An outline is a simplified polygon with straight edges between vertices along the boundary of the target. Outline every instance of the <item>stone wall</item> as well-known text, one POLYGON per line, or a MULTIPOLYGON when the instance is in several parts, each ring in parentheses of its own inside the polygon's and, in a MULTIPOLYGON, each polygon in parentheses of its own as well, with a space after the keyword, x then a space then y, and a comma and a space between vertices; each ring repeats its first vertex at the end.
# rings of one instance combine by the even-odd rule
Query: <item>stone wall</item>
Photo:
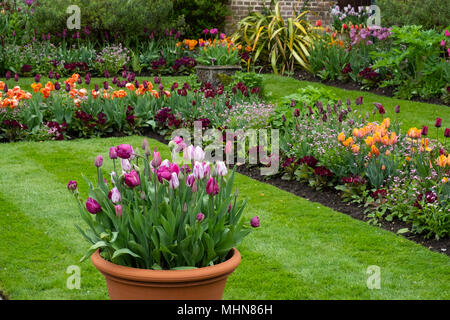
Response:
MULTIPOLYGON (((247 16, 251 11, 259 11, 263 8, 263 4, 265 4, 267 8, 270 4, 270 0, 230 0, 230 8, 233 13, 232 16, 227 17, 227 33, 232 32, 236 23, 241 19, 247 16)), ((337 1, 329 0, 309 0, 309 7, 311 12, 308 16, 309 20, 314 22, 319 19, 326 25, 331 23, 330 9, 333 4, 337 3, 337 1)), ((284 18, 288 18, 292 16, 293 12, 303 7, 305 0, 279 0, 281 12, 284 18)))

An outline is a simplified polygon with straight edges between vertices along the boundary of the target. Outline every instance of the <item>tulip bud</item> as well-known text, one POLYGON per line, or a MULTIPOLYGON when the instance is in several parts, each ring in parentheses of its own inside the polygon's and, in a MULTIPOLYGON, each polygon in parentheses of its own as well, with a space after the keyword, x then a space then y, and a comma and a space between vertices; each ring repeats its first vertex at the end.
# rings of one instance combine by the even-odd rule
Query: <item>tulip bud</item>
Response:
POLYGON ((116 216, 118 216, 122 217, 123 209, 121 205, 117 205, 113 208, 115 208, 115 212, 116 216))
POLYGON ((436 128, 440 128, 442 124, 442 119, 440 118, 436 118, 435 126, 436 128))
POLYGON ((202 213, 198 213, 196 217, 196 220, 199 222, 203 221, 205 217, 206 216, 202 213))
POLYGON ((92 214, 96 214, 102 211, 101 207, 98 202, 94 199, 92 198, 88 198, 88 199, 86 202, 86 207, 87 211, 91 213, 92 214))
POLYGON ((396 105, 394 109, 395 113, 400 113, 400 106, 398 105, 396 105))
POLYGON ((218 184, 216 180, 214 178, 210 178, 207 183, 206 188, 207 195, 208 194, 214 196, 218 194, 219 192, 218 184))
POLYGON ((446 128, 444 132, 444 137, 449 138, 450 138, 450 128, 446 128))
POLYGON ((179 181, 176 173, 174 171, 171 175, 171 177, 169 181, 169 184, 170 188, 175 189, 179 187, 179 181))
POLYGON ((103 163, 103 157, 100 155, 98 155, 95 159, 94 164, 97 168, 101 167, 103 163))
POLYGON ((427 126, 423 126, 422 129, 421 134, 425 136, 428 135, 428 127, 427 126))
POLYGON ((250 222, 251 226, 254 228, 256 228, 260 226, 260 223, 259 218, 260 217, 256 216, 252 218, 250 222))
POLYGON ((155 148, 153 152, 153 161, 152 159, 151 164, 154 168, 158 168, 161 164, 162 163, 160 153, 155 150, 157 150, 155 146, 155 148))
POLYGON ((228 170, 225 163, 222 161, 218 161, 216 164, 216 169, 217 175, 222 176, 222 177, 227 175, 228 174, 228 170))
POLYGON ((118 156, 117 155, 116 148, 114 147, 110 147, 109 151, 109 155, 110 159, 117 159, 118 156))
POLYGON ((71 191, 75 191, 77 188, 77 182, 75 181, 70 180, 68 183, 67 188, 71 191))

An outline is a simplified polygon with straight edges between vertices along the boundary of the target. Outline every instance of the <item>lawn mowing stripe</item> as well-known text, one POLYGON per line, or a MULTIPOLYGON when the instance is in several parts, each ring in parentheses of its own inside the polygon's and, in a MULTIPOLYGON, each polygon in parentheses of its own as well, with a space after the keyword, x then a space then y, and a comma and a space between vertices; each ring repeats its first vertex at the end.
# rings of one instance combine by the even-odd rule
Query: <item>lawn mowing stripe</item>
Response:
MULTIPOLYGON (((389 298, 440 299, 449 297, 449 258, 432 252, 412 242, 381 229, 373 227, 320 205, 295 196, 270 185, 261 183, 241 175, 237 175, 236 182, 242 197, 248 198, 249 204, 245 217, 248 221, 254 214, 261 217, 262 227, 247 238, 239 248, 243 255, 243 262, 231 279, 224 298, 241 299, 274 299, 281 298, 314 299, 389 298), (371 264, 380 265, 382 272, 382 290, 367 290, 365 269, 371 264)), ((138 137, 123 138, 80 140, 65 142, 21 143, 0 146, 0 153, 9 155, 8 161, 0 160, 0 194, 28 217, 35 226, 46 230, 46 224, 53 223, 55 231, 63 228, 63 232, 49 234, 54 242, 63 242, 69 252, 66 258, 71 264, 80 257, 87 246, 73 227, 73 222, 79 220, 75 204, 68 193, 64 194, 67 179, 77 179, 82 187, 81 172, 85 172, 90 177, 95 176, 94 158, 100 151, 105 158, 109 146, 131 142, 135 146, 140 145, 142 138, 138 137), (45 216, 37 214, 32 203, 43 199, 51 210, 45 216), (37 193, 32 193, 28 199, 22 199, 18 192, 27 195, 28 183, 45 194, 45 198, 37 199, 37 193), (6 181, 17 181, 16 191, 9 190, 6 181), (20 167, 33 177, 24 182, 20 167)), ((97 293, 104 290, 104 282, 88 261, 82 264, 83 282, 81 293, 71 292, 63 288, 40 292, 13 294, 11 298, 80 298, 105 297, 97 293)), ((149 139, 151 147, 157 145, 164 159, 169 155, 167 147, 149 139)), ((109 171, 113 166, 105 160, 105 171, 109 171)), ((51 264, 47 269, 53 269, 53 260, 51 264)), ((9 294, 12 290, 4 285, 9 294)), ((86 188, 80 191, 85 196, 86 188)))

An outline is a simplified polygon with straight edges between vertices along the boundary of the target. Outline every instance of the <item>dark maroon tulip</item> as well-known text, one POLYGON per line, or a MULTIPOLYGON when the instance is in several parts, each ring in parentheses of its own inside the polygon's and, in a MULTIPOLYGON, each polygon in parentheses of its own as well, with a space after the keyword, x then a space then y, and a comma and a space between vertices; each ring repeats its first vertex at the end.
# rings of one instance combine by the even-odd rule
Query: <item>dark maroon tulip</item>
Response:
POLYGON ((444 132, 444 136, 447 138, 450 138, 450 128, 446 128, 444 132))
POLYGON ((16 73, 14 77, 15 82, 18 82, 19 80, 19 75, 16 73))
POLYGON ((59 91, 61 88, 61 86, 59 82, 57 82, 53 85, 55 85, 55 90, 59 91))
POLYGON ((5 77, 7 81, 11 79, 12 76, 11 71, 8 70, 5 75, 5 77))
POLYGON ((48 74, 49 79, 53 79, 54 75, 54 73, 51 69, 48 74))
POLYGON ((96 214, 102 211, 101 207, 98 202, 94 199, 89 197, 86 203, 86 207, 87 211, 91 213, 92 214, 96 214))
POLYGON ((440 118, 436 118, 435 126, 436 128, 440 128, 442 124, 442 119, 440 118))
POLYGON ((94 89, 95 87, 95 91, 99 91, 99 87, 98 84, 95 84, 94 89))
POLYGON ((299 117, 300 115, 300 111, 298 108, 294 110, 293 115, 295 117, 299 117))
POLYGON ((398 105, 396 105, 394 109, 395 113, 400 113, 400 106, 398 105))
POLYGON ((106 79, 107 77, 107 80, 110 76, 109 71, 107 70, 105 70, 104 75, 106 79))
POLYGON ((36 83, 39 83, 41 78, 41 75, 40 74, 36 74, 34 79, 36 83))
POLYGON ((109 89, 109 85, 108 81, 105 81, 104 84, 104 89, 107 90, 109 89))
POLYGON ((55 79, 58 80, 59 80, 61 76, 60 75, 59 73, 55 73, 55 79))
POLYGON ((3 92, 7 93, 8 91, 8 86, 5 82, 5 87, 3 88, 3 92))
POLYGON ((423 126, 421 132, 422 135, 427 136, 428 134, 428 128, 427 126, 423 126))
POLYGON ((357 98, 355 102, 356 105, 362 105, 363 103, 363 96, 361 96, 357 98))
POLYGON ((71 191, 73 191, 77 189, 77 182, 75 181, 70 180, 68 183, 67 188, 71 191))
POLYGON ((69 84, 70 83, 66 83, 66 84, 65 88, 66 92, 70 92, 71 88, 69 84))

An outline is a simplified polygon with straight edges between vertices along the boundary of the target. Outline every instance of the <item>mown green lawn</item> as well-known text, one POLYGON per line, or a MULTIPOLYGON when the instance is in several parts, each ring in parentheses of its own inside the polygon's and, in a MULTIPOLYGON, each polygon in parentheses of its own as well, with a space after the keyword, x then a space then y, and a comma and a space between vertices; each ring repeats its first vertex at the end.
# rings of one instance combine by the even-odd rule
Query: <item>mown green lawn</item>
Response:
MULTIPOLYGON (((412 127, 422 128, 424 125, 429 127, 429 138, 436 138, 437 133, 434 125, 437 117, 442 118, 442 127, 439 134, 441 140, 443 137, 443 129, 450 128, 450 107, 443 105, 430 104, 392 98, 369 93, 365 91, 355 91, 342 89, 315 82, 299 81, 289 77, 283 77, 272 75, 264 75, 264 81, 266 93, 269 94, 271 100, 275 102, 279 101, 283 97, 295 93, 301 87, 311 86, 318 87, 325 87, 331 91, 342 100, 345 105, 347 98, 351 99, 353 110, 359 110, 364 116, 368 111, 371 120, 375 102, 381 103, 385 107, 386 111, 385 117, 390 117, 392 121, 397 117, 401 120, 402 124, 401 128, 402 132, 407 132, 408 129, 412 127), (359 106, 355 106, 355 101, 359 96, 363 96, 363 104, 359 106), (396 114, 393 109, 396 105, 400 105, 400 113, 396 114)), ((381 120, 381 115, 377 114, 374 120, 381 120)))
MULTIPOLYGON (((244 219, 257 215, 261 218, 261 228, 252 233, 239 248, 243 256, 242 264, 230 278, 225 293, 225 299, 450 299, 450 259, 445 255, 434 252, 394 234, 354 219, 316 203, 311 202, 239 174, 236 180, 240 195, 250 201, 244 219), (377 265, 381 272, 381 289, 372 291, 367 288, 367 267, 377 265)), ((88 245, 74 227, 75 222, 82 224, 75 201, 66 189, 67 180, 74 179, 79 182, 81 194, 85 199, 87 190, 82 178, 82 172, 93 180, 95 175, 94 158, 100 153, 107 159, 109 146, 125 143, 141 146, 142 137, 121 138, 1 144, 0 152, 0 289, 12 299, 107 299, 105 280, 89 261, 78 263, 88 245), (65 270, 71 265, 78 265, 81 269, 81 290, 69 290, 66 286, 68 275, 65 270)), ((168 147, 150 139, 150 147, 157 146, 165 157, 169 156, 168 147)), ((112 170, 112 164, 105 160, 106 169, 112 170)))

